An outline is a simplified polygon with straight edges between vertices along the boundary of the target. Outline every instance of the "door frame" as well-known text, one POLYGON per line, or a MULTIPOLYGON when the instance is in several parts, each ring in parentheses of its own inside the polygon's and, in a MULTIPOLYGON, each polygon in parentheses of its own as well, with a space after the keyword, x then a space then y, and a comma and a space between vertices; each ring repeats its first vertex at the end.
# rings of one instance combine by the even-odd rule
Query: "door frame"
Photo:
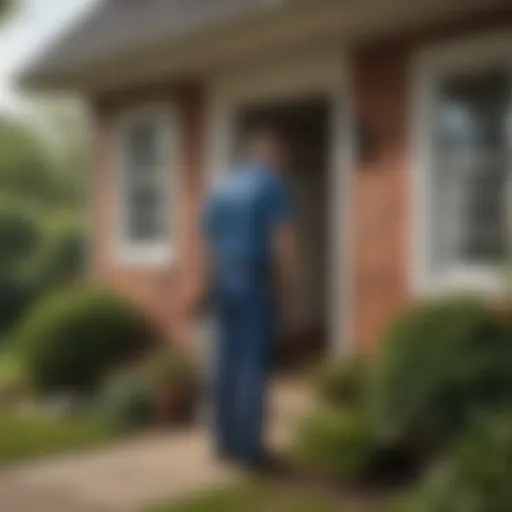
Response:
POLYGON ((328 356, 343 356, 354 348, 350 318, 351 305, 350 238, 350 202, 351 176, 354 166, 353 121, 349 67, 341 45, 331 43, 328 47, 314 48, 258 59, 224 70, 212 78, 208 86, 209 106, 207 136, 209 177, 212 184, 222 180, 229 171, 231 156, 235 148, 235 131, 236 116, 240 109, 273 102, 286 101, 317 95, 326 99, 330 105, 329 167, 328 176, 329 201, 328 210, 330 232, 328 237, 329 269, 327 273, 328 335, 328 356))

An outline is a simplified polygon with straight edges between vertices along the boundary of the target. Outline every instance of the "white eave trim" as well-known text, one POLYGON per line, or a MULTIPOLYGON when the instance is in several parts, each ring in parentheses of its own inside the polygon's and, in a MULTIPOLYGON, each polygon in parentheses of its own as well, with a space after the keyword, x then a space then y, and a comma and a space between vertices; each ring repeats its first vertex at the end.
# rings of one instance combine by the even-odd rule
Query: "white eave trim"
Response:
POLYGON ((410 0, 361 0, 357 2, 341 2, 337 0, 286 2, 281 7, 263 9, 235 20, 230 20, 186 34, 113 55, 107 59, 67 69, 48 71, 35 69, 22 74, 21 81, 27 87, 45 89, 67 89, 92 94, 126 86, 194 75, 200 76, 230 61, 249 59, 258 52, 266 52, 271 55, 278 50, 342 38, 347 43, 407 30, 471 13, 508 5, 508 0, 425 0, 410 8, 410 0))

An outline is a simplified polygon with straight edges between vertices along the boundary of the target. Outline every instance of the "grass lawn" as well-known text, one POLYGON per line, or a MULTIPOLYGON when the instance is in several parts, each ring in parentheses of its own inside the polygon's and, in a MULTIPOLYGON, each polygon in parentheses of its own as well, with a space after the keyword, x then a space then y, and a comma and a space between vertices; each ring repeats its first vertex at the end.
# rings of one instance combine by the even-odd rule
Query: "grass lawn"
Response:
MULTIPOLYGON (((102 424, 84 419, 63 420, 47 416, 42 413, 16 411, 5 407, 0 413, 0 467, 19 462, 54 455, 73 450, 83 449, 106 442, 113 437, 113 430, 102 424)), ((0 344, 0 391, 3 385, 8 387, 11 382, 24 382, 23 369, 18 356, 8 343, 4 342, 0 344)))
POLYGON ((0 467, 19 461, 52 455, 75 449, 88 447, 99 444, 111 438, 111 431, 104 426, 96 423, 74 420, 59 420, 33 414, 24 414, 16 412, 0 412, 0 467))
POLYGON ((22 369, 21 364, 18 357, 14 353, 14 351, 0 346, 0 385, 2 382, 6 382, 17 377, 22 374, 22 369))
POLYGON ((219 490, 197 495, 179 503, 175 503, 153 507, 147 512, 343 512, 339 504, 317 492, 294 489, 288 487, 259 482, 246 482, 244 483, 234 484, 230 487, 219 490))

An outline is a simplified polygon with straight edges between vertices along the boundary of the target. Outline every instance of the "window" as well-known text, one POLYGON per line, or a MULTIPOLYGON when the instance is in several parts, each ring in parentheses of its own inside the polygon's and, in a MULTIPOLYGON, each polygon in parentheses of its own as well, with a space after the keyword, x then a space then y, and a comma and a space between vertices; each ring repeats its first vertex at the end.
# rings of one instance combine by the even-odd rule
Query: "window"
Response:
POLYGON ((460 63, 455 52, 438 50, 437 54, 430 54, 429 65, 424 66, 418 85, 422 93, 422 108, 420 114, 419 150, 422 157, 420 168, 422 175, 419 181, 420 214, 424 217, 420 228, 422 239, 421 256, 423 286, 498 291, 503 280, 505 263, 512 257, 509 253, 510 208, 508 204, 510 186, 512 146, 510 136, 510 125, 512 101, 512 70, 507 59, 494 59, 492 53, 486 58, 475 51, 473 63, 468 57, 472 49, 460 45, 460 63))
POLYGON ((171 212, 170 203, 172 184, 171 176, 175 170, 172 164, 172 153, 173 128, 170 116, 162 109, 136 112, 126 117, 121 124, 120 137, 120 146, 121 180, 120 187, 121 219, 120 228, 122 257, 132 262, 149 263, 157 263, 164 262, 169 258, 171 250, 171 212))

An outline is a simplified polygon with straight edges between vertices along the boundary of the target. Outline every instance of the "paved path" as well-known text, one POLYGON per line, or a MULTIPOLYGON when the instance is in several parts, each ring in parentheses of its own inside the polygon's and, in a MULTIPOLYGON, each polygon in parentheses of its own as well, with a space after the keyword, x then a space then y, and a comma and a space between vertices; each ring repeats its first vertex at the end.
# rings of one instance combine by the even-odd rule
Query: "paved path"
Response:
MULTIPOLYGON (((197 428, 186 432, 156 435, 89 452, 32 464, 22 467, 0 472, 0 512, 137 512, 148 504, 171 498, 178 499, 185 495, 225 484, 237 476, 234 469, 223 466, 212 458, 206 429, 197 428)), ((302 391, 298 391, 295 386, 280 386, 273 398, 271 438, 281 446, 288 438, 290 422, 304 409, 306 401, 302 391)))

